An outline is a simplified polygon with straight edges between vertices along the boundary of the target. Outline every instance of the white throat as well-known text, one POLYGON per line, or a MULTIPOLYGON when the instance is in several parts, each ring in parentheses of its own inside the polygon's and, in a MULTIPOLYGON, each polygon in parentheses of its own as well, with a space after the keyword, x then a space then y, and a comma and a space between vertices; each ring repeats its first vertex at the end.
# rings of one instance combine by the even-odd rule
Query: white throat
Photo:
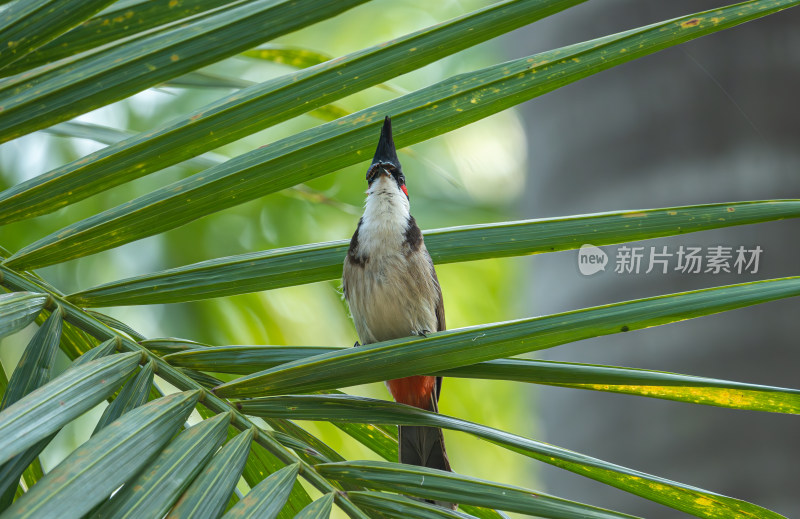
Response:
POLYGON ((363 253, 370 256, 391 250, 398 250, 404 241, 410 215, 410 205, 408 199, 391 176, 381 175, 368 189, 364 212, 359 232, 359 245, 363 253))

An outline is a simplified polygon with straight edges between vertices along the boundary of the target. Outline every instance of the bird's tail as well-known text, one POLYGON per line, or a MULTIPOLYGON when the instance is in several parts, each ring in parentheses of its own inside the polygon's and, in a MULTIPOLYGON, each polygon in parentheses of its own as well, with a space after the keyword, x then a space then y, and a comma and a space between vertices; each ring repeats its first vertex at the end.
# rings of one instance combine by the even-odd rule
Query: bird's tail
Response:
MULTIPOLYGON (((415 426, 403 425, 398 427, 399 461, 401 463, 447 471, 451 471, 450 463, 447 456, 442 429, 435 427, 415 426)), ((438 397, 441 385, 441 379, 427 376, 414 376, 406 378, 387 381, 387 385, 397 401, 433 412, 438 412, 438 397)), ((428 501, 443 507, 455 509, 456 505, 448 502, 428 501)))
MULTIPOLYGON (((398 426, 399 458, 400 463, 415 465, 447 471, 451 471, 450 464, 446 453, 442 429, 434 427, 412 426, 398 426)), ((453 510, 457 509, 457 504, 435 500, 426 500, 430 503, 453 510)))
MULTIPOLYGON (((450 471, 450 465, 446 454, 443 435, 441 428, 418 426, 399 426, 399 461, 402 463, 450 471)), ((429 376, 412 376, 399 379, 388 380, 385 384, 397 402, 434 412, 438 412, 438 399, 441 386, 441 378, 429 376)))
POLYGON ((435 427, 413 426, 399 426, 399 459, 401 463, 415 465, 447 471, 451 471, 450 465, 446 452, 442 430, 435 427))

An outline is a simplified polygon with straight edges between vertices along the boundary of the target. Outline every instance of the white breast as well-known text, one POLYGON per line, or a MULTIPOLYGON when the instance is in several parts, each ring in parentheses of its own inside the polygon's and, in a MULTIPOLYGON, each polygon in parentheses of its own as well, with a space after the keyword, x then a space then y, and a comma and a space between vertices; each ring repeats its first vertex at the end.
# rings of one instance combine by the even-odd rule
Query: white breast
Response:
POLYGON ((345 292, 360 340, 364 344, 408 336, 423 331, 437 331, 436 306, 438 302, 438 287, 432 276, 432 265, 424 245, 414 253, 409 253, 408 247, 404 245, 409 216, 409 201, 391 177, 383 176, 376 180, 369 189, 364 213, 358 233, 358 252, 367 260, 362 264, 357 265, 345 260, 343 277, 345 292))
POLYGON ((405 232, 410 214, 410 205, 408 199, 398 187, 394 179, 389 176, 382 175, 374 181, 367 192, 367 197, 359 234, 359 243, 362 254, 371 257, 391 254, 399 251, 405 238, 405 232))

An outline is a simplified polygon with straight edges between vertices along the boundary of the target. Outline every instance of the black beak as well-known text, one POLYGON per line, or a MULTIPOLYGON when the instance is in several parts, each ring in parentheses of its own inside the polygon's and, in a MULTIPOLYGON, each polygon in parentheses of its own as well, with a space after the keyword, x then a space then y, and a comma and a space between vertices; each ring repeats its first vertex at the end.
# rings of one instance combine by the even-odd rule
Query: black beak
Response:
POLYGON ((401 166, 397 156, 396 150, 392 135, 391 119, 386 115, 383 125, 379 141, 370 169, 377 165, 390 165, 399 170, 401 166))

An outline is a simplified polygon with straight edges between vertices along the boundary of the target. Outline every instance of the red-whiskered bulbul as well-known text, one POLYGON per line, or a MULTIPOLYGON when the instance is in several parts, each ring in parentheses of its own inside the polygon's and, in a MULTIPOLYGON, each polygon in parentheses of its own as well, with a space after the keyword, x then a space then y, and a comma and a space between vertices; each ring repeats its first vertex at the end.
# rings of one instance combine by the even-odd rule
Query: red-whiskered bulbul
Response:
MULTIPOLYGON (((425 246, 422 234, 410 212, 409 198, 404 176, 394 145, 390 118, 386 116, 375 154, 366 176, 368 187, 364 213, 352 238, 343 268, 343 288, 361 344, 365 344, 445 330, 445 318, 442 293, 431 257, 425 246)), ((435 427, 399 426, 399 462, 449 471, 450 465, 446 454, 442 430, 435 427)), ((413 376, 385 382, 397 402, 436 412, 442 383, 441 377, 413 376)), ((451 507, 450 503, 436 503, 451 507)))

